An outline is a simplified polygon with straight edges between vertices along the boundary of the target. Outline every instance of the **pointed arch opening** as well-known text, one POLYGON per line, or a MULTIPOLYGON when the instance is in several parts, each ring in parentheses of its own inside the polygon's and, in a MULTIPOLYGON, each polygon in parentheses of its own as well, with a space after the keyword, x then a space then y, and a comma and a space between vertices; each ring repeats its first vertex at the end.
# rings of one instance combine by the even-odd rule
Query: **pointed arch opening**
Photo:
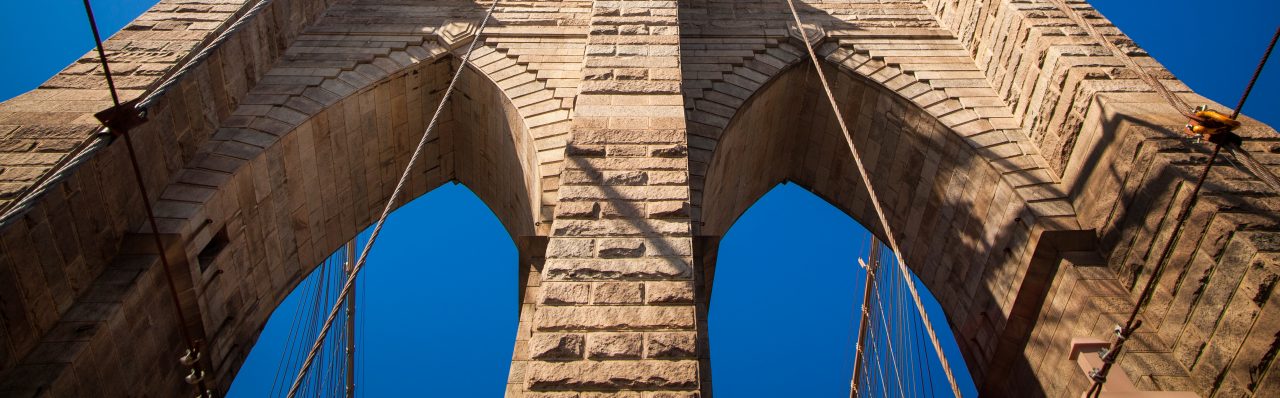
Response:
MULTIPOLYGON (((393 212, 358 281, 356 319, 357 396, 402 395, 411 384, 428 383, 440 394, 454 396, 477 394, 476 386, 489 386, 489 395, 502 394, 511 355, 511 339, 516 331, 518 307, 512 305, 512 284, 519 276, 516 268, 517 248, 492 210, 464 184, 444 184, 393 212), (485 250, 461 249, 484 246, 485 250), (378 372, 362 372, 373 367, 378 372)), ((315 286, 333 282, 333 270, 319 266, 275 309, 232 384, 228 397, 276 397, 294 376, 300 356, 312 342, 318 325, 314 319, 299 319, 313 314, 318 303, 324 312, 334 301, 317 298, 326 292, 315 286)), ((329 383, 320 389, 342 386, 343 374, 333 374, 333 369, 321 366, 313 371, 322 372, 329 383)), ((368 239, 369 228, 359 234, 357 252, 368 239)), ((342 353, 326 344, 328 356, 342 353)), ((330 333, 338 333, 343 326, 338 323, 330 333)))
MULTIPOLYGON (((857 259, 869 260, 871 234, 862 225, 837 208, 798 184, 784 183, 775 186, 747 209, 718 243, 716 282, 708 317, 710 349, 713 354, 712 371, 716 393, 727 396, 841 396, 849 393, 863 292, 868 271, 859 267, 857 259)), ((890 326, 897 335, 889 338, 879 330, 888 322, 895 325, 917 322, 906 305, 888 294, 902 289, 883 276, 893 264, 883 264, 881 294, 872 296, 872 311, 889 311, 890 315, 873 321, 876 330, 869 337, 869 361, 883 361, 883 368, 871 363, 872 380, 911 375, 936 377, 905 381, 904 387, 875 385, 871 391, 884 391, 892 395, 928 394, 945 396, 951 393, 944 379, 932 348, 922 344, 919 328, 890 326), (911 359, 895 369, 890 365, 890 345, 899 359, 911 359)), ((918 280, 913 278, 934 321, 948 357, 960 357, 959 348, 946 324, 940 305, 918 280)), ((954 366, 965 396, 977 396, 971 378, 963 366, 954 366)))
MULTIPOLYGON (((1030 236, 1036 217, 986 158, 934 116, 892 90, 839 65, 823 63, 831 85, 902 251, 911 270, 942 304, 943 313, 934 324, 949 323, 962 353, 950 359, 953 369, 966 366, 976 379, 983 380, 1007 328, 1007 304, 1014 299, 1026 269, 1021 267, 1035 246, 1030 236)), ((695 190, 693 206, 699 235, 715 240, 724 235, 753 204, 782 181, 795 182, 853 219, 883 240, 885 236, 836 120, 826 101, 821 84, 808 61, 799 60, 775 73, 734 110, 733 116, 708 145, 710 154, 700 172, 706 176, 695 190)), ((706 273, 703 288, 711 291, 717 270, 724 270, 715 256, 701 259, 706 273)))

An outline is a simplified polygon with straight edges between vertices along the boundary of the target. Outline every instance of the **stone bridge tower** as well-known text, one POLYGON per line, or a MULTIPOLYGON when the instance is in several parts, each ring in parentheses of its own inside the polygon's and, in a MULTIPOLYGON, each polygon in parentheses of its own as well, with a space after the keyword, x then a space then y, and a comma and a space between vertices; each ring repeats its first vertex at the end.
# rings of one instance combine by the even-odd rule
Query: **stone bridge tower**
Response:
MULTIPOLYGON (((155 252, 121 144, 97 145, 95 113, 111 104, 96 59, 89 54, 32 92, 0 104, 0 202, 8 215, 0 224, 0 396, 188 396, 177 362, 179 324, 206 342, 212 382, 225 391, 272 310, 312 267, 374 220, 454 70, 467 68, 437 132, 412 175, 406 201, 451 180, 465 182, 494 210, 520 247, 521 314, 507 391, 508 397, 710 397, 707 315, 719 238, 746 208, 781 180, 803 185, 869 227, 877 224, 806 55, 788 32, 789 13, 784 1, 507 0, 500 4, 470 66, 458 61, 488 3, 459 0, 273 0, 258 14, 249 0, 164 0, 105 43, 126 98, 138 97, 241 17, 245 23, 158 99, 147 123, 133 131, 167 253, 155 252), (158 264, 160 254, 174 260, 188 320, 171 316, 158 264)), ((1279 347, 1280 203, 1261 183, 1230 167, 1216 168, 1180 239, 1167 236, 1208 151, 1179 138, 1183 117, 1047 0, 805 0, 800 16, 824 31, 818 50, 910 265, 942 303, 979 389, 991 396, 1066 396, 1080 393, 1087 381, 1064 356, 1072 336, 1105 337, 1132 305, 1165 244, 1177 247, 1144 318, 1147 323, 1121 358, 1122 369, 1144 390, 1193 390, 1205 396, 1278 395, 1280 371, 1273 363, 1279 347)), ((1071 5, 1192 104, 1209 102, 1191 92, 1082 1, 1071 5)), ((1280 162, 1276 131, 1248 119, 1244 147, 1274 168, 1280 162)))

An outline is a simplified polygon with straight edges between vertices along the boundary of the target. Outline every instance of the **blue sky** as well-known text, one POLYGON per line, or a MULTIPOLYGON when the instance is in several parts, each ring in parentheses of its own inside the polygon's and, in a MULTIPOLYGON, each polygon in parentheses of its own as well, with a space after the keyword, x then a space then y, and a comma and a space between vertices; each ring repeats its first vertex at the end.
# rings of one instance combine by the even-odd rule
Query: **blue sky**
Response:
MULTIPOLYGON (((420 395, 420 385, 431 384, 434 395, 491 397, 501 395, 515 332, 515 248, 495 217, 464 185, 447 185, 417 199, 394 214, 376 248, 361 285, 361 394, 368 397, 420 395)), ((827 397, 846 396, 851 363, 855 305, 861 296, 862 274, 853 260, 866 252, 866 235, 860 226, 831 206, 792 184, 775 189, 742 217, 721 244, 710 324, 716 393, 724 397, 782 396, 827 397)), ((1225 105, 1233 107, 1272 31, 1280 21, 1280 1, 1246 0, 1230 2, 1231 24, 1213 24, 1190 21, 1206 3, 1181 0, 1170 1, 1094 0, 1093 4, 1195 90, 1225 105), (1222 59, 1204 59, 1207 51, 1222 55, 1222 59)), ((0 63, 0 98, 8 98, 32 89, 92 47, 80 1, 60 0, 45 2, 5 2, 0 7, 0 53, 10 54, 9 62, 0 63)), ((291 313, 301 299, 291 295, 268 326, 233 388, 231 397, 258 397, 270 388, 291 313)), ((1244 113, 1275 125, 1280 123, 1280 66, 1272 65, 1259 83, 1244 113)), ((96 10, 103 32, 114 32, 156 1, 152 0, 99 1, 96 10)), ((958 366, 959 353, 947 353, 958 366)))

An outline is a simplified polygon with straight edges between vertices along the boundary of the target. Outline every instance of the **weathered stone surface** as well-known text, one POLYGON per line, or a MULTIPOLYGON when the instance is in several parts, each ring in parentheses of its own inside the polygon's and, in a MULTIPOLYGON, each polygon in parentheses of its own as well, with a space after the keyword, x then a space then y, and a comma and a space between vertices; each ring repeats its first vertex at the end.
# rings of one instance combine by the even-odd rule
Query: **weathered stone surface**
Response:
POLYGON ((677 257, 647 257, 631 259, 547 259, 544 272, 547 279, 554 280, 591 280, 614 279, 682 279, 691 277, 691 266, 687 258, 677 257))
POLYGON ((556 206, 556 217, 562 219, 585 218, 596 218, 599 212, 599 204, 592 202, 563 202, 556 206))
POLYGON ((643 290, 644 284, 640 282, 605 282, 594 284, 592 295, 592 303, 597 305, 602 304, 639 304, 643 303, 643 290))
POLYGON ((666 389, 693 389, 697 387, 698 363, 694 361, 580 361, 566 363, 544 362, 531 362, 528 371, 528 388, 532 390, 576 390, 622 389, 643 390, 666 389))
POLYGON ((680 201, 662 201, 658 202, 650 202, 647 206, 649 216, 655 218, 684 218, 690 216, 689 207, 688 203, 680 201))
POLYGON ((607 185, 643 185, 647 183, 648 179, 648 173, 641 171, 627 171, 621 172, 612 171, 604 173, 604 183, 607 185))
POLYGON ((576 258, 594 257, 594 251, 595 241, 591 239, 558 239, 550 241, 546 256, 552 257, 571 258, 576 258))
POLYGON ((646 282, 645 289, 646 301, 650 304, 688 304, 693 302, 694 298, 694 286, 692 282, 646 282))
POLYGON ((638 359, 642 356, 643 338, 642 333, 590 333, 588 344, 588 358, 595 360, 618 359, 638 359))
POLYGON ((584 341, 586 340, 583 335, 578 334, 542 333, 533 336, 529 343, 530 357, 541 360, 565 360, 582 359, 584 351, 584 341))
POLYGON ((586 304, 590 302, 591 294, 591 288, 589 283, 565 282, 550 282, 542 285, 541 290, 543 294, 542 303, 554 305, 557 304, 586 304))
POLYGON ((645 334, 647 339, 645 358, 658 359, 678 359, 695 358, 697 355, 697 349, 696 334, 692 332, 650 332, 645 334))
POLYGON ((643 330, 688 329, 694 326, 694 308, 690 306, 661 307, 655 306, 609 306, 597 307, 575 306, 573 307, 543 307, 534 315, 534 324, 537 330, 551 331, 562 330, 581 330, 585 331, 602 330, 643 330))
MULTIPOLYGON (((554 234, 561 236, 653 236, 657 235, 680 236, 686 236, 690 234, 688 222, 676 222, 664 220, 597 220, 589 222, 578 220, 569 220, 557 221, 554 227, 554 234)), ((676 211, 662 209, 663 215, 676 211)))
POLYGON ((599 257, 604 258, 617 258, 640 257, 645 254, 645 243, 643 239, 601 239, 597 248, 599 257))
MULTIPOLYGON (((710 385, 697 377, 637 376, 642 363, 709 362, 695 326, 714 275, 716 241, 756 200, 782 181, 798 184, 869 227, 878 220, 848 158, 847 145, 822 99, 804 50, 783 27, 793 21, 773 5, 719 2, 539 2, 500 6, 484 33, 474 22, 484 6, 462 1, 340 3, 294 0, 271 3, 160 97, 134 135, 161 229, 174 243, 178 283, 201 294, 183 296, 191 320, 168 318, 154 258, 121 254, 145 222, 128 173, 103 173, 128 161, 116 145, 87 155, 88 163, 55 176, 29 208, 0 223, 0 288, 4 325, 0 333, 0 396, 130 396, 191 396, 176 367, 139 371, 139 365, 171 361, 179 324, 208 339, 213 385, 225 391, 266 316, 298 279, 376 217, 462 55, 456 50, 480 34, 475 52, 400 199, 401 204, 449 181, 464 183, 486 202, 520 247, 525 294, 507 392, 513 398, 691 398, 710 385), (591 335, 643 335, 643 359, 626 344, 588 360, 591 335), (583 391, 546 394, 525 391, 530 384, 551 383, 583 391), (535 368, 563 364, 563 381, 535 368)), ((1167 234, 1208 151, 1168 139, 1186 120, 1070 19, 1046 3, 921 0, 917 2, 804 2, 801 17, 831 34, 817 51, 909 265, 940 300, 983 396, 1078 395, 1084 377, 1062 356, 1064 343, 1077 335, 1108 338, 1110 324, 1123 317, 1167 244, 1175 249, 1146 311, 1144 327, 1118 365, 1145 389, 1187 389, 1205 396, 1264 395, 1280 386, 1273 345, 1280 323, 1275 210, 1280 207, 1257 180, 1230 168, 1217 168, 1176 242, 1167 234), (1070 248, 1103 256, 1093 263, 1042 269, 1035 259, 1058 258, 1040 247, 1070 248), (1053 232, 1097 230, 1095 242, 1044 242, 1053 232)), ((10 204, 99 129, 91 114, 111 104, 91 53, 33 91, 0 104, 0 207, 10 204)), ((138 96, 252 3, 237 0, 160 3, 107 42, 124 97, 138 96)), ((1204 103, 1083 2, 1075 7, 1181 96, 1204 103)), ((1274 131, 1246 119, 1244 149, 1275 165, 1274 131)))

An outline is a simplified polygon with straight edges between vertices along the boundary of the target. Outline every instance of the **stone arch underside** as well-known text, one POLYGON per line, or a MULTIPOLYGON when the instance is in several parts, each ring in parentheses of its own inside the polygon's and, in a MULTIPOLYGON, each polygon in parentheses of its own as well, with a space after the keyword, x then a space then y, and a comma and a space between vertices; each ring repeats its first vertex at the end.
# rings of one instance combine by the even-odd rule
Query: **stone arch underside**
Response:
MULTIPOLYGON (((957 299, 970 322, 956 322, 960 336, 971 336, 988 366, 982 384, 1053 395, 1085 388, 1062 344, 1080 334, 1104 339, 1149 275, 1206 152, 1176 139, 1182 119, 1060 11, 1042 1, 949 2, 944 0, 861 2, 813 0, 798 3, 803 18, 828 32, 819 54, 878 99, 864 103, 891 110, 855 119, 907 131, 891 151, 937 144, 939 171, 946 156, 969 151, 973 156, 952 169, 982 172, 967 180, 972 187, 996 172, 1011 191, 981 192, 1021 199, 1030 210, 1024 246, 1010 250, 1024 262, 1011 269, 997 256, 952 259, 969 269, 934 273, 976 278, 981 299, 957 299), (1061 233, 1092 230, 1086 239, 1061 233)), ((504 220, 508 228, 546 233, 550 222, 595 227, 545 249, 558 263, 623 264, 642 267, 648 260, 624 259, 603 239, 634 220, 658 226, 674 246, 643 251, 645 256, 691 257, 695 274, 711 273, 715 238, 697 221, 710 221, 711 185, 728 186, 730 173, 710 173, 720 139, 733 148, 732 119, 754 94, 803 56, 787 37, 786 3, 692 0, 635 4, 578 1, 509 3, 499 9, 474 64, 506 97, 485 95, 485 78, 471 79, 470 104, 500 104, 487 111, 451 108, 453 118, 517 112, 529 137, 510 136, 521 148, 522 186, 481 195, 496 212, 529 213, 529 223, 504 220), (598 180, 574 174, 569 201, 559 195, 566 145, 580 137, 577 162, 644 179, 598 180), (622 192, 644 212, 617 214, 591 206, 619 199, 622 192), (599 237, 597 251, 551 253, 599 237), (633 188, 629 184, 677 186, 633 188)), ((478 19, 485 4, 446 0, 421 4, 378 0, 277 0, 158 102, 150 123, 134 130, 164 235, 181 265, 190 325, 208 334, 249 333, 243 318, 224 323, 230 307, 264 315, 268 310, 244 304, 270 290, 191 294, 232 279, 225 270, 214 280, 200 271, 199 255, 224 227, 209 215, 262 219, 312 246, 297 251, 270 239, 247 246, 299 269, 361 225, 354 210, 333 220, 269 193, 307 180, 287 177, 303 151, 267 155, 260 149, 316 147, 296 137, 343 134, 334 128, 383 132, 402 154, 399 123, 347 123, 347 118, 416 121, 414 113, 397 114, 392 81, 408 70, 457 67, 435 58, 460 41, 443 39, 445 22, 478 19), (229 184, 236 200, 217 208, 201 208, 229 184), (245 162, 213 162, 229 155, 245 162)), ((188 394, 176 370, 95 363, 170 363, 166 353, 178 352, 176 329, 148 241, 121 145, 112 145, 93 156, 0 230, 0 293, 0 313, 0 391, 65 396, 137 394, 136 385, 152 386, 157 397, 188 394)), ((1250 176, 1219 166, 1187 225, 1147 312, 1149 326, 1120 362, 1142 389, 1193 390, 1205 395, 1262 392, 1280 384, 1273 328, 1279 318, 1276 203, 1250 176)), ((693 296, 679 276, 667 281, 586 278, 557 286, 627 288, 629 303, 573 301, 547 306, 539 260, 544 240, 533 239, 521 245, 525 290, 523 320, 508 387, 513 396, 536 384, 541 389, 611 388, 655 374, 678 375, 681 398, 711 387, 704 365, 640 355, 597 360, 584 353, 572 363, 525 361, 563 327, 544 315, 629 312, 679 314, 678 334, 622 323, 596 325, 584 334, 588 353, 616 332, 682 343, 677 359, 692 359, 698 327, 689 325, 693 296), (560 366, 596 371, 587 378, 544 372, 560 366)), ((107 104, 100 73, 86 56, 35 91, 0 105, 0 203, 14 200, 95 129, 91 114, 107 104)), ((120 69, 119 81, 129 97, 158 80, 155 71, 172 68, 199 42, 250 5, 200 3, 160 4, 109 42, 115 60, 139 67, 120 69)), ((848 170, 833 162, 796 165, 814 181, 792 178, 857 215, 857 190, 837 189, 848 170)), ((444 152, 438 178, 499 178, 496 174, 468 173, 466 160, 503 158, 502 151, 444 152)), ((1275 167, 1275 131, 1247 121, 1245 148, 1275 167)), ((397 162, 364 157, 364 193, 386 188, 397 162)), ((1202 102, 1149 57, 1138 60, 1193 103, 1202 102)), ((982 228, 963 244, 999 247, 1000 231, 982 228)), ((488 147, 502 140, 441 138, 435 146, 488 147)), ((923 179, 925 161, 882 175, 923 179)), ((456 131, 517 124, 499 119, 451 126, 456 131)), ((1129 40, 1103 18, 1088 18, 1116 41, 1129 40)), ((935 191, 895 193, 927 207, 935 191)), ((414 186, 426 191, 436 181, 415 172, 414 186)), ((914 222, 910 212, 894 216, 909 230, 914 222)), ((945 286, 939 289, 968 293, 975 285, 945 286)), ((360 208, 376 207, 377 195, 366 195, 360 208)), ((336 193, 319 180, 319 198, 336 193)), ((219 259, 246 250, 228 245, 219 259)), ((249 223, 234 220, 227 237, 249 223)), ((1086 3, 1072 6, 1094 17, 1086 3)))
MULTIPOLYGON (((904 97, 947 127, 994 170, 1033 209, 1027 246, 996 286, 1011 286, 993 307, 968 311, 995 321, 955 325, 961 337, 968 334, 984 342, 985 363, 969 362, 975 378, 984 395, 1020 394, 1051 395, 1088 388, 1065 351, 1071 337, 1108 338, 1115 319, 1126 315, 1162 247, 1206 152, 1178 140, 1178 114, 1090 40, 1060 12, 1048 6, 998 2, 991 4, 836 4, 819 1, 799 5, 802 18, 824 27, 829 37, 819 56, 904 97)), ((1258 181, 1219 166, 1221 182, 1211 183, 1198 206, 1169 263, 1180 271, 1162 276, 1151 308, 1144 314, 1161 323, 1160 329, 1137 334, 1143 348, 1124 355, 1119 364, 1143 390, 1247 391, 1280 382, 1280 378, 1259 376, 1246 369, 1265 369, 1275 351, 1270 332, 1253 325, 1270 325, 1265 303, 1229 293, 1238 289, 1269 292, 1267 278, 1277 272, 1261 243, 1275 231, 1274 200, 1257 197, 1258 181), (1251 260, 1257 267, 1241 278, 1214 273, 1217 268, 1238 269, 1251 260), (1201 289, 1212 290, 1212 300, 1201 300, 1201 289), (1184 282, 1189 275, 1205 276, 1197 283, 1184 282)), ((690 165, 695 218, 709 223, 710 169, 721 139, 742 106, 780 71, 802 58, 802 48, 780 36, 789 22, 785 9, 772 13, 730 13, 711 2, 682 3, 684 38, 686 105, 690 135, 690 165), (778 32, 774 38, 759 40, 754 29, 778 32)), ((1275 145, 1272 130, 1258 123, 1245 130, 1246 148, 1255 153, 1275 145)), ((1151 59, 1142 59, 1176 91, 1188 91, 1151 59)), ((701 252, 704 273, 714 272, 715 254, 701 252)), ((702 228, 700 242, 714 250, 715 233, 702 228)), ((1096 22, 1118 40, 1129 40, 1100 18, 1096 22)), ((1208 102, 1205 98, 1185 93, 1192 102, 1208 102)))
MULTIPOLYGON (((350 32, 360 21, 333 18, 319 22, 280 53, 283 61, 264 72, 205 140, 179 143, 193 153, 168 184, 151 189, 161 192, 155 206, 162 231, 184 253, 171 252, 188 316, 187 325, 206 341, 215 385, 224 391, 271 311, 312 268, 376 218, 456 68, 462 51, 453 52, 412 26, 410 34, 350 32), (346 25, 342 36, 325 32, 346 25)), ((552 206, 542 201, 553 198, 573 91, 556 91, 577 83, 563 76, 538 76, 540 68, 555 69, 560 60, 546 60, 539 64, 517 63, 522 54, 539 52, 525 43, 492 36, 477 48, 396 206, 451 180, 466 183, 495 212, 513 238, 537 235, 552 206)), ((105 395, 144 393, 168 396, 183 390, 178 366, 150 371, 107 366, 124 355, 144 363, 176 363, 161 355, 179 350, 168 306, 155 266, 156 259, 139 239, 127 239, 123 250, 89 288, 91 293, 105 289, 111 293, 81 297, 57 323, 55 330, 71 328, 54 336, 4 374, 4 390, 18 394, 40 390, 81 396, 102 377, 136 382, 123 383, 105 395), (129 353, 98 349, 124 333, 171 348, 136 347, 129 353), (69 366, 43 364, 50 355, 71 359, 94 371, 74 372, 69 366), (141 322, 120 326, 122 317, 142 314, 141 322), (76 343, 63 342, 71 332, 76 343)), ((570 36, 542 46, 581 47, 570 36)), ((451 39, 454 45, 466 43, 462 37, 451 39)))
MULTIPOLYGON (((211 378, 221 391, 226 389, 272 310, 317 264, 366 226, 375 221, 458 63, 456 58, 441 54, 379 80, 329 105, 276 137, 255 128, 272 119, 259 119, 242 126, 220 128, 164 193, 156 205, 166 226, 180 232, 173 239, 186 242, 184 254, 170 253, 196 287, 185 299, 197 299, 200 318, 197 328, 208 343, 207 353, 216 373, 211 378)), ((468 184, 499 218, 513 237, 535 235, 539 202, 536 152, 520 115, 502 91, 484 75, 468 67, 414 170, 397 207, 451 180, 468 184)), ((168 300, 159 294, 164 286, 157 281, 129 286, 145 297, 168 300)), ((86 358, 83 366, 106 368, 122 354, 101 356, 102 364, 86 358)), ((172 383, 154 380, 140 388, 164 392, 172 383)), ((117 262, 155 261, 155 257, 126 256, 117 262)), ((169 358, 141 358, 133 360, 162 363, 169 358)), ((128 301, 118 316, 128 317, 128 301)), ((66 380, 70 383, 87 385, 87 380, 66 380)), ((153 316, 163 317, 166 305, 153 316)), ((158 355, 172 350, 152 350, 158 355)))
MULTIPOLYGON (((831 65, 824 65, 842 109, 909 265, 943 305, 971 371, 979 381, 996 343, 984 336, 997 336, 1005 321, 999 309, 1007 293, 1018 289, 1019 267, 1035 246, 1030 237, 1037 216, 990 165, 976 151, 937 119, 895 93, 873 82, 831 65)), ((805 62, 784 69, 745 102, 718 140, 709 164, 701 202, 701 235, 722 236, 739 216, 777 183, 797 183, 837 207, 883 238, 883 232, 811 65, 805 62)))

